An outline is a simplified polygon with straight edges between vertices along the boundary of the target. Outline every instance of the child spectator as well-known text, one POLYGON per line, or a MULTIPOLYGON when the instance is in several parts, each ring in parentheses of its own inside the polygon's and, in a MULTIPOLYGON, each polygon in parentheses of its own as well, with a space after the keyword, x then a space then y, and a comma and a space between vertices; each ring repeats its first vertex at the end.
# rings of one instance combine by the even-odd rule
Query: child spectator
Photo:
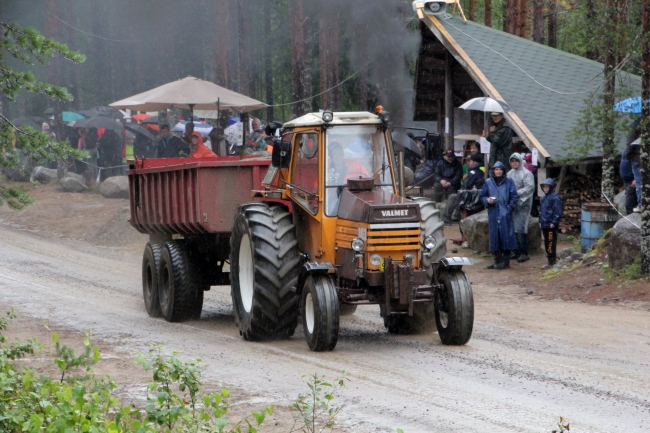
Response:
POLYGON ((558 194, 554 191, 554 182, 550 177, 540 184, 545 196, 541 198, 539 223, 542 230, 545 244, 545 248, 548 262, 542 268, 551 268, 556 262, 556 252, 558 228, 563 212, 563 207, 561 199, 558 194))

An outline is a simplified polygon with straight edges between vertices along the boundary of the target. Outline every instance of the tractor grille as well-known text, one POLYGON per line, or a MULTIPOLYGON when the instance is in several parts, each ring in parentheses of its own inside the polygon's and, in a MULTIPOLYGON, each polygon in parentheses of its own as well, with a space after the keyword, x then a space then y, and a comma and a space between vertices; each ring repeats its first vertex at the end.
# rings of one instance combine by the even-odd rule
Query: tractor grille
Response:
POLYGON ((420 236, 421 232, 419 223, 399 223, 389 224, 370 224, 367 230, 366 248, 368 252, 381 251, 392 251, 419 250, 420 246, 420 236))

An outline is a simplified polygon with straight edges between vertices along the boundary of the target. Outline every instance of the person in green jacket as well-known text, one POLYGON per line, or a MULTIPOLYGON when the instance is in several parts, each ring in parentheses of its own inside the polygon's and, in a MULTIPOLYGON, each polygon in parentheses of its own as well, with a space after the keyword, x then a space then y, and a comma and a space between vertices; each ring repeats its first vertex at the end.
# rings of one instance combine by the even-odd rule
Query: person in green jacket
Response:
POLYGON ((484 130, 482 135, 491 143, 489 158, 489 168, 491 169, 498 160, 505 164, 506 172, 510 170, 509 160, 509 156, 512 152, 512 136, 513 134, 511 128, 505 124, 505 119, 503 113, 495 112, 491 112, 491 118, 494 125, 490 126, 489 132, 484 130))

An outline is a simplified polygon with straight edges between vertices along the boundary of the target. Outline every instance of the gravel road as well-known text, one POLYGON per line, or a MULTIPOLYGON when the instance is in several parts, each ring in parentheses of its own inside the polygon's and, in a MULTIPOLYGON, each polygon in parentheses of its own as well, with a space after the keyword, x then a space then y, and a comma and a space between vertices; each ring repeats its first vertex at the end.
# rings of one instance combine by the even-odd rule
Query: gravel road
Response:
POLYGON ((282 405, 305 389, 302 375, 316 372, 333 377, 343 370, 348 371, 349 385, 339 396, 346 406, 340 417, 347 431, 394 431, 398 426, 408 432, 486 432, 491 431, 550 432, 561 415, 571 420, 571 432, 650 432, 650 312, 618 306, 594 306, 578 303, 544 301, 526 294, 525 288, 480 281, 481 274, 470 267, 466 270, 473 281, 476 306, 476 319, 473 337, 466 347, 441 346, 437 335, 397 336, 386 334, 377 308, 363 307, 354 315, 343 319, 338 347, 331 353, 310 353, 299 328, 292 340, 268 343, 247 343, 239 337, 235 326, 228 287, 213 287, 206 295, 202 319, 178 325, 147 317, 142 300, 140 278, 141 253, 134 248, 108 248, 73 240, 55 240, 4 226, 0 226, 0 308, 14 306, 19 315, 75 330, 92 329, 93 335, 125 354, 146 350, 148 342, 157 342, 205 362, 205 379, 240 388, 262 397, 260 401, 282 405))

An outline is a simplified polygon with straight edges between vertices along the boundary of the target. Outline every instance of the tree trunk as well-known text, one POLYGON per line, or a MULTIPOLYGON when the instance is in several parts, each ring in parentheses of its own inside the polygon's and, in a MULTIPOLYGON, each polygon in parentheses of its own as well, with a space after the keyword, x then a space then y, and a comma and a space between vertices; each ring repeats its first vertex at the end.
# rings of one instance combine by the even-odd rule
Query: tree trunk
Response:
POLYGON ((485 0, 484 7, 484 25, 488 27, 492 27, 492 0, 485 0))
MULTIPOLYGON (((606 54, 604 68, 604 73, 605 83, 603 91, 604 119, 602 128, 603 132, 602 182, 601 187, 604 194, 611 199, 615 196, 615 185, 616 169, 615 159, 618 153, 614 139, 616 122, 616 114, 613 109, 615 104, 615 87, 616 75, 615 70, 617 59, 617 46, 613 43, 613 38, 610 37, 605 39, 605 46, 606 54)), ((617 0, 607 0, 606 21, 605 35, 614 35, 617 30, 618 22, 617 0)))
POLYGON ((544 45, 544 0, 533 0, 533 41, 544 45))
POLYGON ((236 15, 236 11, 232 4, 232 0, 216 0, 217 15, 212 28, 215 35, 216 74, 215 75, 216 83, 227 88, 232 88, 231 78, 229 74, 229 65, 232 61, 228 54, 232 53, 230 48, 233 44, 231 38, 231 33, 230 29, 234 26, 234 18, 236 15))
POLYGON ((237 1, 238 11, 238 30, 239 52, 239 92, 245 95, 255 97, 255 84, 252 73, 254 57, 253 55, 255 42, 253 41, 252 28, 253 17, 252 16, 253 10, 251 1, 237 1))
POLYGON ((590 47, 586 52, 586 58, 597 61, 600 57, 598 47, 598 39, 596 35, 598 31, 597 20, 596 4, 597 0, 586 0, 585 4, 586 8, 586 16, 588 24, 586 28, 587 36, 587 40, 589 41, 590 47))
POLYGON ((556 0, 548 0, 548 6, 549 10, 548 15, 548 46, 555 48, 557 47, 557 29, 556 4, 557 6, 556 0))
POLYGON ((517 11, 518 15, 518 24, 517 35, 523 38, 527 37, 526 36, 527 26, 528 4, 528 0, 518 0, 519 6, 517 11))
POLYGON ((290 14, 291 50, 292 100, 295 101, 301 101, 294 104, 293 109, 295 115, 300 116, 304 114, 306 104, 303 100, 305 97, 305 88, 303 80, 303 74, 305 63, 305 40, 304 17, 304 9, 303 0, 290 0, 289 6, 290 14))
POLYGON ((644 274, 650 275, 650 41, 648 37, 650 34, 650 0, 643 0, 642 15, 642 34, 646 36, 642 41, 642 57, 641 61, 642 77, 642 133, 641 166, 642 188, 642 203, 639 205, 643 208, 641 234, 642 242, 641 246, 642 258, 642 267, 644 274))
POLYGON ((329 39, 329 20, 327 19, 331 14, 329 8, 324 1, 319 1, 319 35, 318 39, 319 47, 319 93, 322 93, 320 96, 320 108, 328 111, 331 107, 328 93, 323 93, 327 90, 329 83, 328 65, 329 59, 329 49, 328 45, 329 39))
POLYGON ((475 0, 469 0, 469 4, 468 19, 472 21, 475 21, 475 0))
POLYGON ((515 34, 516 27, 517 13, 517 8, 518 0, 505 0, 504 5, 504 16, 503 31, 511 34, 515 34))
POLYGON ((271 1, 264 1, 264 17, 263 21, 264 41, 264 53, 263 57, 265 61, 264 65, 265 95, 265 102, 270 106, 267 110, 267 120, 270 121, 274 120, 274 110, 272 105, 274 104, 273 83, 273 57, 271 54, 273 51, 273 39, 271 36, 271 1))

